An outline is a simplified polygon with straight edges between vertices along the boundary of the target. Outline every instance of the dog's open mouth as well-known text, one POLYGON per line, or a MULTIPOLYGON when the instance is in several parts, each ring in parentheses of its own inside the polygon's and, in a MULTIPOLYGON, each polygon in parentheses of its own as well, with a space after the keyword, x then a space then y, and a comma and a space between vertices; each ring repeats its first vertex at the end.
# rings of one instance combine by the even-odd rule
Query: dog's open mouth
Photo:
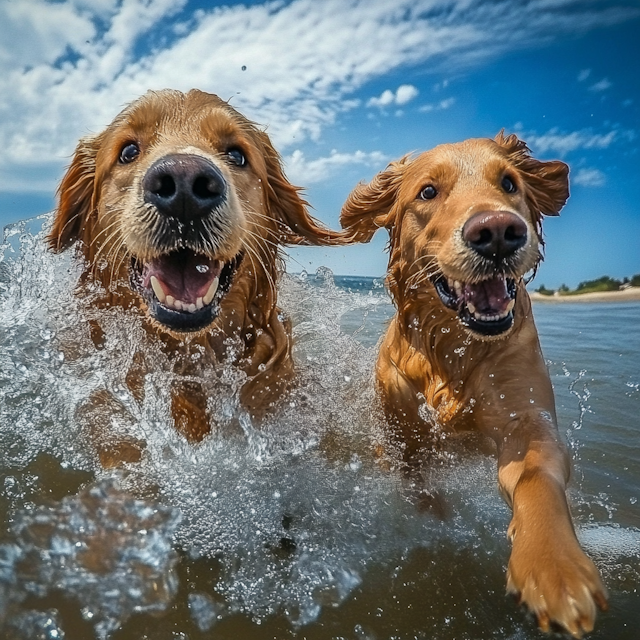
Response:
POLYGON ((135 258, 131 261, 130 276, 132 288, 137 291, 147 303, 149 313, 154 319, 173 330, 184 332, 200 330, 212 323, 220 312, 220 302, 231 286, 232 280, 242 258, 241 253, 230 261, 224 262, 195 252, 189 249, 180 249, 145 262, 135 258))
POLYGON ((466 283, 440 276, 432 281, 437 292, 443 304, 457 312, 460 320, 467 328, 476 333, 487 336, 497 336, 507 331, 512 327, 514 320, 514 312, 517 284, 515 280, 501 275, 497 275, 474 283, 466 283))

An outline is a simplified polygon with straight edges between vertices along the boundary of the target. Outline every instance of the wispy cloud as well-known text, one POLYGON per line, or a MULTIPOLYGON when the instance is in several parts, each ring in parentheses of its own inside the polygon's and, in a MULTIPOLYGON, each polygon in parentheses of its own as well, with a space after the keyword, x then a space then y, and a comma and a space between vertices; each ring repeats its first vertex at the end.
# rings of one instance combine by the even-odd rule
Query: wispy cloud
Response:
POLYGON ((580 71, 577 78, 579 83, 580 82, 584 82, 591 74, 591 69, 585 69, 580 71))
POLYGON ((449 108, 455 104, 456 100, 454 97, 452 97, 442 100, 437 103, 433 103, 422 105, 419 109, 420 112, 430 112, 440 110, 445 110, 449 108))
POLYGON ((288 177, 295 183, 308 185, 322 181, 334 174, 342 167, 354 165, 362 165, 380 167, 389 159, 380 151, 369 152, 357 151, 353 153, 343 153, 333 150, 329 156, 308 160, 302 150, 296 150, 284 159, 288 177))
POLYGON ((581 168, 576 173, 571 175, 571 183, 574 184, 589 187, 598 187, 603 186, 606 182, 606 175, 598 169, 594 168, 581 168))
POLYGON ((415 86, 408 84, 404 84, 399 86, 395 92, 388 89, 383 92, 379 97, 373 97, 367 102, 367 106, 370 106, 382 108, 397 105, 403 105, 411 101, 419 94, 419 90, 415 86))
MULTIPOLYGON (((268 125, 270 134, 280 148, 286 149, 316 138, 345 111, 356 108, 355 92, 374 79, 378 79, 402 67, 445 60, 449 69, 480 62, 505 50, 523 48, 554 37, 618 23, 638 13, 637 8, 586 4, 578 0, 556 0, 550 3, 470 3, 466 0, 302 0, 251 5, 237 5, 187 12, 186 0, 72 0, 62 1, 0 2, 0 146, 0 189, 9 188, 18 172, 54 172, 71 153, 78 136, 101 129, 121 107, 147 89, 169 87, 185 90, 195 87, 218 93, 256 121, 268 125)), ((395 106, 415 98, 415 86, 403 85, 408 88, 392 92, 395 106)))
POLYGON ((605 91, 611 87, 612 83, 607 78, 603 78, 603 79, 595 83, 589 87, 589 90, 593 92, 600 92, 605 91))
POLYGON ((539 135, 532 133, 521 133, 523 137, 536 154, 545 154, 551 152, 564 156, 571 152, 581 149, 603 149, 607 148, 617 141, 625 140, 629 141, 635 139, 635 132, 628 130, 613 129, 605 133, 596 133, 591 129, 586 129, 570 132, 562 132, 557 128, 553 128, 546 133, 539 135))

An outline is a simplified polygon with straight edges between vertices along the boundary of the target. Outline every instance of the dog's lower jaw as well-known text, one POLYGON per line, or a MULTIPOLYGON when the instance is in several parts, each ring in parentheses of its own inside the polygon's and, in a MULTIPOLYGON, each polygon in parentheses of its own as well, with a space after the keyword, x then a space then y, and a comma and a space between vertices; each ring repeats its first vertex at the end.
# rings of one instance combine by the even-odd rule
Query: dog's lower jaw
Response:
MULTIPOLYGON (((190 265, 193 277, 186 273, 187 269, 183 264, 184 274, 179 271, 177 280, 183 284, 185 290, 196 288, 196 293, 190 292, 191 300, 180 300, 168 283, 162 281, 162 270, 151 263, 142 263, 132 257, 129 272, 130 288, 139 295, 144 304, 146 314, 156 327, 174 336, 187 336, 208 331, 219 316, 221 302, 231 287, 244 254, 241 252, 233 258, 223 263, 219 260, 191 255, 182 258, 176 257, 171 260, 181 262, 202 262, 202 264, 190 265), (188 279, 197 281, 189 284, 188 279)), ((157 260, 159 264, 169 261, 168 255, 157 260)))
POLYGON ((432 278, 431 283, 441 303, 449 309, 456 312, 458 320, 463 327, 472 337, 482 340, 502 339, 510 333, 514 324, 518 280, 497 273, 493 278, 485 278, 476 282, 464 282, 448 278, 442 275, 432 278))

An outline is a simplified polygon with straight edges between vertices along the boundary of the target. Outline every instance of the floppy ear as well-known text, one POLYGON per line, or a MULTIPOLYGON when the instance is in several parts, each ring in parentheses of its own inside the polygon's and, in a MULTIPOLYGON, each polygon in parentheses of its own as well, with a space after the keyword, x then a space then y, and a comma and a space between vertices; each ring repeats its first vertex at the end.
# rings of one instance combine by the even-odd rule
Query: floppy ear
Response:
POLYGON ((505 137, 504 131, 500 131, 494 141, 506 151, 510 159, 519 170, 527 186, 527 197, 530 206, 538 218, 542 215, 558 215, 570 195, 568 177, 570 168, 564 162, 558 161, 541 162, 531 157, 531 153, 525 142, 521 141, 513 134, 505 137))
POLYGON ((408 157, 406 156, 396 162, 390 163, 388 167, 373 178, 370 183, 360 183, 351 192, 342 208, 340 216, 340 222, 344 230, 350 233, 354 241, 369 242, 377 230, 382 227, 390 228, 394 225, 396 214, 395 205, 403 173, 408 157))
POLYGON ((94 207, 94 195, 96 164, 96 157, 101 141, 101 136, 92 136, 81 139, 76 148, 73 159, 57 190, 58 204, 53 223, 47 238, 50 248, 57 252, 63 251, 80 238, 88 217, 94 207))
POLYGON ((344 232, 333 231, 308 214, 308 203, 299 196, 301 189, 291 184, 285 176, 280 157, 272 145, 266 133, 258 132, 262 143, 267 170, 267 196, 269 209, 278 222, 280 237, 284 243, 300 245, 339 245, 348 243, 348 237, 344 232))

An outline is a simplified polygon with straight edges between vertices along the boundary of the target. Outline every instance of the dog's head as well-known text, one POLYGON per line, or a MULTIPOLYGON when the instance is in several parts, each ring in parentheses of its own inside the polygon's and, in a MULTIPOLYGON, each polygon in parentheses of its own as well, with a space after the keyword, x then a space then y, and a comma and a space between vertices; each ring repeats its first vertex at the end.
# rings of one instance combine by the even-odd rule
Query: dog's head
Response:
MULTIPOLYGON (((124 109, 102 134, 82 139, 58 190, 59 203, 48 239, 51 247, 59 252, 79 240, 81 248, 92 269, 107 287, 125 281, 142 300, 149 316, 169 332, 196 332, 210 325, 219 314, 226 293, 233 288, 238 272, 258 274, 273 286, 281 244, 331 244, 340 241, 341 235, 320 226, 307 212, 305 203, 284 175, 280 160, 267 135, 217 96, 194 90, 188 93, 168 90, 148 93, 124 109)), ((272 300, 273 290, 256 293, 272 300)))
POLYGON ((501 131, 495 139, 472 139, 460 143, 441 145, 414 158, 408 156, 391 164, 368 184, 361 184, 351 193, 342 210, 340 223, 357 241, 368 242, 379 227, 386 227, 390 232, 389 285, 397 303, 414 291, 431 287, 444 306, 456 312, 461 322, 473 336, 485 339, 507 335, 514 323, 515 299, 519 283, 527 272, 535 269, 541 258, 542 239, 541 224, 543 215, 557 215, 569 196, 567 165, 559 161, 541 162, 532 158, 526 144, 513 135, 505 137, 501 131))

